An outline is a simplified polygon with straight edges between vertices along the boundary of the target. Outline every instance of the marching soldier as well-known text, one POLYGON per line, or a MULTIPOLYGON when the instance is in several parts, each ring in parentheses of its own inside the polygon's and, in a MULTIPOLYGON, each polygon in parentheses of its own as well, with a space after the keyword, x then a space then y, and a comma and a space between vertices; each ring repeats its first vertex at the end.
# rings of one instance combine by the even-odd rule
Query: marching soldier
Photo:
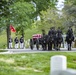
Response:
POLYGON ((74 36, 73 31, 71 27, 69 27, 68 31, 67 29, 66 37, 65 41, 67 42, 68 50, 71 50, 72 43, 74 40, 74 36))
POLYGON ((52 29, 51 27, 48 33, 48 51, 52 50, 52 46, 53 40, 52 29))
POLYGON ((12 49, 12 44, 13 40, 10 35, 9 40, 9 49, 12 49))
POLYGON ((50 40, 53 41, 49 45, 48 47, 49 50, 51 49, 52 50, 52 44, 54 44, 54 49, 56 49, 56 30, 55 30, 55 27, 50 28, 49 32, 48 32, 48 34, 51 38, 50 40), (52 40, 51 39, 52 39, 52 40))
POLYGON ((20 39, 20 48, 23 49, 24 47, 24 38, 22 36, 20 39))
POLYGON ((56 42, 57 50, 60 50, 61 44, 63 42, 62 31, 60 28, 61 27, 58 27, 56 35, 56 42))
POLYGON ((69 27, 66 34, 66 38, 69 34, 71 37, 73 42, 74 40, 74 36, 73 31, 71 27, 69 27))
POLYGON ((62 34, 62 29, 61 31, 60 27, 58 27, 57 32, 57 34, 62 34))
POLYGON ((73 35, 73 31, 71 27, 69 27, 66 34, 68 35, 70 33, 72 35, 73 35))
POLYGON ((52 32, 54 40, 53 45, 54 43, 54 49, 56 49, 56 36, 57 30, 56 32, 55 27, 53 27, 52 32))
POLYGON ((47 35, 45 34, 45 30, 43 28, 42 33, 42 46, 43 50, 47 50, 47 35))
POLYGON ((15 45, 15 49, 18 49, 19 43, 18 37, 16 36, 15 40, 14 38, 15 45))

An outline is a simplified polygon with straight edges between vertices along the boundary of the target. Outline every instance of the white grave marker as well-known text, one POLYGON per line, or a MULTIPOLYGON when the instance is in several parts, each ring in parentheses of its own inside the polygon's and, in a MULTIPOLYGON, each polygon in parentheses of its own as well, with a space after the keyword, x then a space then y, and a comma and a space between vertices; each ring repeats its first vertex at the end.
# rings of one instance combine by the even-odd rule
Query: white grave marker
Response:
POLYGON ((61 55, 54 55, 56 56, 52 56, 51 59, 51 66, 50 64, 51 68, 51 73, 55 71, 66 70, 67 68, 67 58, 65 56, 61 55))
POLYGON ((51 75, 76 75, 76 70, 72 69, 66 69, 68 70, 56 71, 52 72, 51 75))

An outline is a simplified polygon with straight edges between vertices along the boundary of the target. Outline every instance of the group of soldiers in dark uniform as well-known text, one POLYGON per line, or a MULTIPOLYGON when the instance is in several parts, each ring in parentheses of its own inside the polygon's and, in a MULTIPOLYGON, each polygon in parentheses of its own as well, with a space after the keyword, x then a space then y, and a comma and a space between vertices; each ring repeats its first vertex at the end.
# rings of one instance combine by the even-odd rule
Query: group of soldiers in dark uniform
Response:
POLYGON ((61 42, 63 41, 63 38, 62 38, 62 31, 61 31, 60 27, 57 30, 55 30, 55 27, 52 27, 48 33, 48 34, 52 38, 52 41, 51 44, 48 46, 48 50, 50 50, 51 49, 52 50, 52 45, 54 45, 54 49, 57 49, 58 50, 60 49, 60 46, 59 45, 61 45, 61 42), (50 45, 51 45, 51 48, 50 48, 50 45), (59 48, 59 49, 58 48, 59 48))
MULTIPOLYGON (((43 41, 42 42, 42 46, 43 50, 48 50, 46 49, 50 50, 55 49, 56 50, 60 50, 61 44, 63 42, 63 38, 62 34, 63 34, 61 29, 60 28, 59 26, 57 30, 56 31, 55 27, 51 27, 50 30, 49 30, 47 35, 45 34, 45 30, 42 30, 43 38, 42 36, 43 41)), ((67 30, 65 41, 67 42, 68 46, 68 50, 71 50, 71 45, 73 40, 74 42, 74 37, 72 28, 68 27, 70 28, 67 30)))
MULTIPOLYGON (((18 39, 17 35, 14 40, 14 44, 15 44, 14 48, 17 49, 19 48, 19 42, 20 44, 20 48, 23 49, 24 47, 24 39, 21 35, 20 39, 18 39)), ((13 40, 10 35, 9 40, 9 48, 12 49, 13 48, 12 45, 13 40)))

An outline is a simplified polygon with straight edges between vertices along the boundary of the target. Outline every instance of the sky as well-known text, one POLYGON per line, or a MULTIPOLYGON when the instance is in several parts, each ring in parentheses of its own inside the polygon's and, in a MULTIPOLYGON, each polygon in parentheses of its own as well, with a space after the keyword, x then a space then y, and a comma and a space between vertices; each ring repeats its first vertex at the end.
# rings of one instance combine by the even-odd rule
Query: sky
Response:
POLYGON ((64 4, 65 0, 58 0, 56 7, 58 10, 62 10, 64 8, 64 4))

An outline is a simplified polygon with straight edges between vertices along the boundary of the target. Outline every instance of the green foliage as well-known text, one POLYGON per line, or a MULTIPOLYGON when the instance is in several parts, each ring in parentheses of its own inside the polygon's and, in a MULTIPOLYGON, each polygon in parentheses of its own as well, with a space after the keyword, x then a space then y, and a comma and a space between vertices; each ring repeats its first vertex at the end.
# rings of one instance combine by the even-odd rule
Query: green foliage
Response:
POLYGON ((37 27, 33 28, 30 28, 25 31, 25 39, 27 40, 32 38, 32 35, 37 34, 41 34, 41 30, 37 29, 39 28, 37 27))
POLYGON ((1 0, 0 3, 0 28, 1 30, 5 29, 8 24, 10 24, 9 21, 10 23, 11 13, 11 9, 9 9, 9 6, 13 4, 14 0, 1 0))
POLYGON ((31 3, 23 2, 16 2, 18 3, 14 3, 11 8, 12 8, 13 15, 19 18, 16 19, 19 20, 17 19, 22 19, 26 21, 27 21, 28 17, 31 17, 32 19, 31 15, 32 17, 31 13, 35 12, 34 11, 33 5, 31 3))
MULTIPOLYGON (((64 11, 63 11, 65 15, 65 24, 67 27, 70 26, 74 28, 76 28, 76 0, 67 0, 65 3, 64 11)), ((76 32, 75 31, 76 29, 74 29, 73 30, 76 36, 76 32)))
POLYGON ((41 21, 39 21, 36 23, 40 30, 45 29, 47 31, 52 27, 54 26, 56 28, 61 27, 63 29, 64 28, 63 23, 63 17, 58 14, 55 8, 51 8, 47 9, 47 11, 42 11, 41 14, 40 18, 41 16, 41 21))
POLYGON ((70 0, 72 1, 67 2, 69 1, 65 1, 68 3, 66 3, 64 8, 65 12, 65 14, 68 14, 65 16, 69 16, 70 14, 70 18, 72 15, 72 17, 76 17, 75 13, 76 15, 76 1, 74 0, 70 0))
POLYGON ((1 8, 0 6, 1 16, 0 14, 1 18, 0 20, 1 26, 0 27, 3 28, 7 28, 4 26, 10 25, 8 24, 12 24, 16 26, 17 26, 17 30, 19 30, 20 33, 21 31, 19 28, 21 27, 24 27, 20 29, 29 28, 29 24, 30 26, 31 24, 35 18, 39 15, 42 10, 46 10, 48 7, 53 6, 54 6, 54 5, 56 1, 57 0, 54 1, 50 0, 52 1, 48 0, 43 0, 45 1, 37 0, 2 0, 1 2, 0 0, 0 4, 1 8), (18 25, 19 27, 18 29, 18 25), (19 25, 20 24, 20 26, 19 25))
POLYGON ((1 11, 0 15, 1 13, 0 17, 3 16, 7 16, 5 17, 9 16, 6 14, 10 14, 9 6, 13 3, 13 1, 7 0, 1 0, 0 3, 0 13, 1 11))
POLYGON ((32 4, 31 3, 23 2, 15 2, 17 3, 13 3, 15 4, 13 5, 9 8, 13 8, 12 9, 13 16, 16 16, 12 19, 14 20, 14 24, 16 25, 16 28, 19 33, 23 30, 26 29, 30 24, 31 26, 32 21, 33 23, 33 18, 32 14, 34 13, 34 8, 32 4))
POLYGON ((5 49, 6 47, 6 42, 7 42, 6 38, 7 38, 5 34, 5 32, 6 31, 0 33, 0 49, 5 49))
POLYGON ((74 52, 69 53, 71 52, 49 52, 45 53, 36 53, 28 54, 30 53, 26 54, 28 53, 20 54, 13 54, 9 55, 11 54, 6 55, 8 54, 0 55, 0 66, 1 70, 0 71, 0 75, 8 75, 6 74, 13 75, 49 75, 50 71, 50 58, 55 55, 65 55, 67 58, 67 62, 68 68, 76 69, 76 60, 75 56, 76 58, 76 53, 74 52))
POLYGON ((0 52, 7 52, 7 50, 0 50, 0 52))
MULTIPOLYGON (((43 0, 45 1, 41 0, 1 0, 0 3, 0 13, 1 11, 0 15, 1 19, 0 17, 0 32, 5 29, 6 29, 6 26, 10 24, 14 25, 17 31, 16 35, 17 34, 19 34, 19 36, 23 34, 25 34, 25 39, 33 38, 32 37, 32 35, 37 33, 41 33, 41 30, 44 29, 46 30, 46 33, 48 33, 48 29, 49 31, 50 27, 55 26, 57 29, 57 27, 61 27, 62 30, 65 31, 66 31, 68 26, 76 26, 76 1, 74 0, 69 0, 65 1, 65 5, 64 10, 63 10, 61 15, 57 13, 60 11, 56 10, 55 6, 57 1, 58 0, 43 0), (39 14, 41 20, 39 21, 35 20, 39 14), (65 30, 64 29, 65 27, 65 30)), ((4 43, 2 42, 3 45, 0 45, 2 48, 3 46, 4 45, 6 41, 4 43)), ((3 36, 5 35, 0 35, 3 36)), ((75 30, 75 27, 74 28, 75 30)))
POLYGON ((43 0, 45 1, 41 0, 26 0, 24 1, 31 2, 33 3, 36 10, 36 13, 35 11, 34 15, 37 21, 37 16, 41 14, 39 13, 44 10, 44 11, 48 9, 50 7, 55 7, 55 5, 57 1, 57 0, 52 1, 54 0, 43 0))

